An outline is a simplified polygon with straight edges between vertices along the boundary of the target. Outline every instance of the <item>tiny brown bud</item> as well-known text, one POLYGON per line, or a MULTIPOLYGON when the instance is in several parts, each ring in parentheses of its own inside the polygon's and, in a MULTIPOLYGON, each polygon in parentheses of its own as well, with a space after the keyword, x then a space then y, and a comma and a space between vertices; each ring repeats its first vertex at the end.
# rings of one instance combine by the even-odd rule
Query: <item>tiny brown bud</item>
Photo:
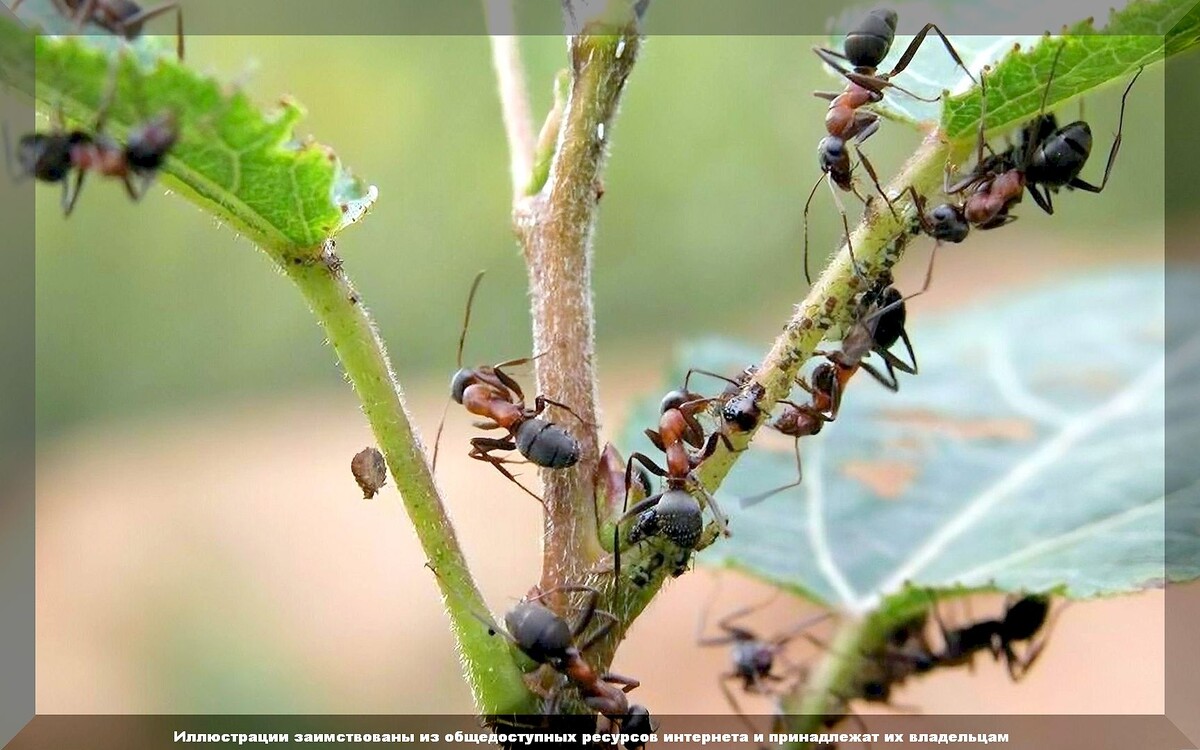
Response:
POLYGON ((386 482, 387 470, 386 463, 382 454, 375 447, 367 447, 354 456, 351 463, 351 470, 358 485, 363 491, 365 499, 371 499, 386 482))

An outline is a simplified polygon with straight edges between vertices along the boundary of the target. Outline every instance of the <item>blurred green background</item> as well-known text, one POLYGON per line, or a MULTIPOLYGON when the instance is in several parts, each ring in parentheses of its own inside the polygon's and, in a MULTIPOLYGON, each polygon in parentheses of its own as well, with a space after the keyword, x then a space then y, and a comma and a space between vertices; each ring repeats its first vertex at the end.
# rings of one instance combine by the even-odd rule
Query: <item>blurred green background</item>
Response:
MULTIPOLYGON (((601 354, 616 348, 636 349, 708 334, 768 335, 805 290, 800 261, 800 209, 816 175, 815 145, 822 135, 825 104, 809 92, 833 87, 808 48, 820 39, 790 37, 651 38, 632 79, 615 129, 596 245, 597 327, 601 354)), ((469 343, 468 360, 495 361, 529 351, 524 272, 508 223, 507 158, 486 38, 476 37, 323 38, 198 36, 189 39, 189 63, 240 83, 265 107, 286 92, 310 109, 299 133, 332 145, 351 168, 380 188, 380 202, 366 219, 340 237, 339 251, 376 316, 401 377, 442 377, 451 370, 462 301, 474 271, 489 269, 469 343)), ((156 191, 134 206, 115 185, 92 181, 70 221, 62 221, 56 189, 39 187, 37 199, 37 415, 41 438, 90 420, 329 383, 336 364, 298 298, 257 250, 190 204, 156 191)), ((1140 243, 1161 230, 1163 125, 1162 66, 1145 74, 1133 94, 1118 170, 1103 196, 1065 195, 1054 218, 1024 205, 1018 227, 1003 233, 1006 243, 1036 242, 1048 254, 1065 243, 1140 243)), ((535 112, 546 111, 553 73, 566 63, 562 40, 539 36, 523 40, 535 112)), ((917 131, 887 122, 866 149, 883 174, 891 173, 920 139, 917 131)), ((1118 87, 1089 98, 1086 113, 1096 132, 1096 151, 1107 150, 1116 121, 1118 87)), ((813 250, 827 253, 840 233, 831 199, 823 188, 814 199, 813 250)), ((973 242, 952 253, 980 252, 973 242)))

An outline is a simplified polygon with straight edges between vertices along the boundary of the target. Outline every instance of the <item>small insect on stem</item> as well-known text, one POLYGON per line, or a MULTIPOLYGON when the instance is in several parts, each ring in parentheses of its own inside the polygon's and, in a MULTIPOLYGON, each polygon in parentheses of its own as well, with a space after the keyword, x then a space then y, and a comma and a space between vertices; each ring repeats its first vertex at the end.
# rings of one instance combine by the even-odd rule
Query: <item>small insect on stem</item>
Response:
POLYGON ((354 456, 351 462, 351 470, 355 480, 364 493, 364 499, 371 499, 386 484, 387 468, 384 457, 376 448, 368 446, 354 456))

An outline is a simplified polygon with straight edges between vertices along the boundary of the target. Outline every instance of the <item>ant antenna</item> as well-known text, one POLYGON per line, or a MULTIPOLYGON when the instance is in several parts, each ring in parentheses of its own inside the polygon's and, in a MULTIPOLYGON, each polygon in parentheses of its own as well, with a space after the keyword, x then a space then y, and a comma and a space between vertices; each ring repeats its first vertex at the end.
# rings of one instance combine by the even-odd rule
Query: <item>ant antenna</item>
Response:
MULTIPOLYGON (((1055 53, 1050 72, 1043 94, 1036 121, 1039 121, 1044 114, 1046 106, 1060 57, 1066 45, 1065 39, 1059 46, 1055 53)), ((1038 144, 1036 138, 1029 138, 1027 143, 1026 152, 1023 157, 1023 165, 1028 165, 1030 162, 1038 144)))
MULTIPOLYGON (((479 271, 473 281, 469 292, 462 329, 458 343, 456 361, 456 368, 461 370, 463 362, 463 355, 467 333, 469 326, 473 304, 478 288, 486 271, 479 271)), ((442 434, 451 399, 448 398, 445 403, 436 433, 431 465, 431 473, 435 473, 436 469, 440 444, 440 438, 442 434)))

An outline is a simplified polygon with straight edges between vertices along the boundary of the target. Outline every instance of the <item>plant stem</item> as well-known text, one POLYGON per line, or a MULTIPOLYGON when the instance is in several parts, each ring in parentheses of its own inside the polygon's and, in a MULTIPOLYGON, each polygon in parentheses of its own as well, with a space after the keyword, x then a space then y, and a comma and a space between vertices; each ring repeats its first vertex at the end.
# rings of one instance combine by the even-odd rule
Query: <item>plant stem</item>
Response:
POLYGON ((640 42, 631 5, 621 24, 596 22, 568 41, 572 66, 569 92, 564 105, 556 150, 545 185, 534 195, 518 198, 513 221, 521 243, 529 275, 535 353, 538 392, 570 406, 580 420, 556 408, 552 419, 568 425, 581 444, 581 458, 574 468, 542 471, 546 511, 541 585, 544 590, 582 581, 586 571, 603 553, 597 537, 594 485, 599 453, 597 395, 594 355, 594 323, 591 282, 593 232, 600 193, 600 176, 621 92, 634 63, 640 42))
POLYGON ((514 198, 521 195, 529 180, 533 166, 535 142, 531 112, 518 38, 515 34, 516 23, 511 0, 485 0, 486 25, 489 31, 493 65, 496 75, 504 125, 510 152, 510 167, 514 198))
POLYGON ((480 712, 486 715, 534 712, 532 698, 504 638, 491 636, 481 618, 491 618, 485 603, 471 576, 436 487, 420 439, 414 431, 399 386, 373 322, 330 248, 310 262, 280 262, 280 266, 301 291, 325 332, 361 402, 363 408, 437 582, 458 643, 461 660, 480 712))

